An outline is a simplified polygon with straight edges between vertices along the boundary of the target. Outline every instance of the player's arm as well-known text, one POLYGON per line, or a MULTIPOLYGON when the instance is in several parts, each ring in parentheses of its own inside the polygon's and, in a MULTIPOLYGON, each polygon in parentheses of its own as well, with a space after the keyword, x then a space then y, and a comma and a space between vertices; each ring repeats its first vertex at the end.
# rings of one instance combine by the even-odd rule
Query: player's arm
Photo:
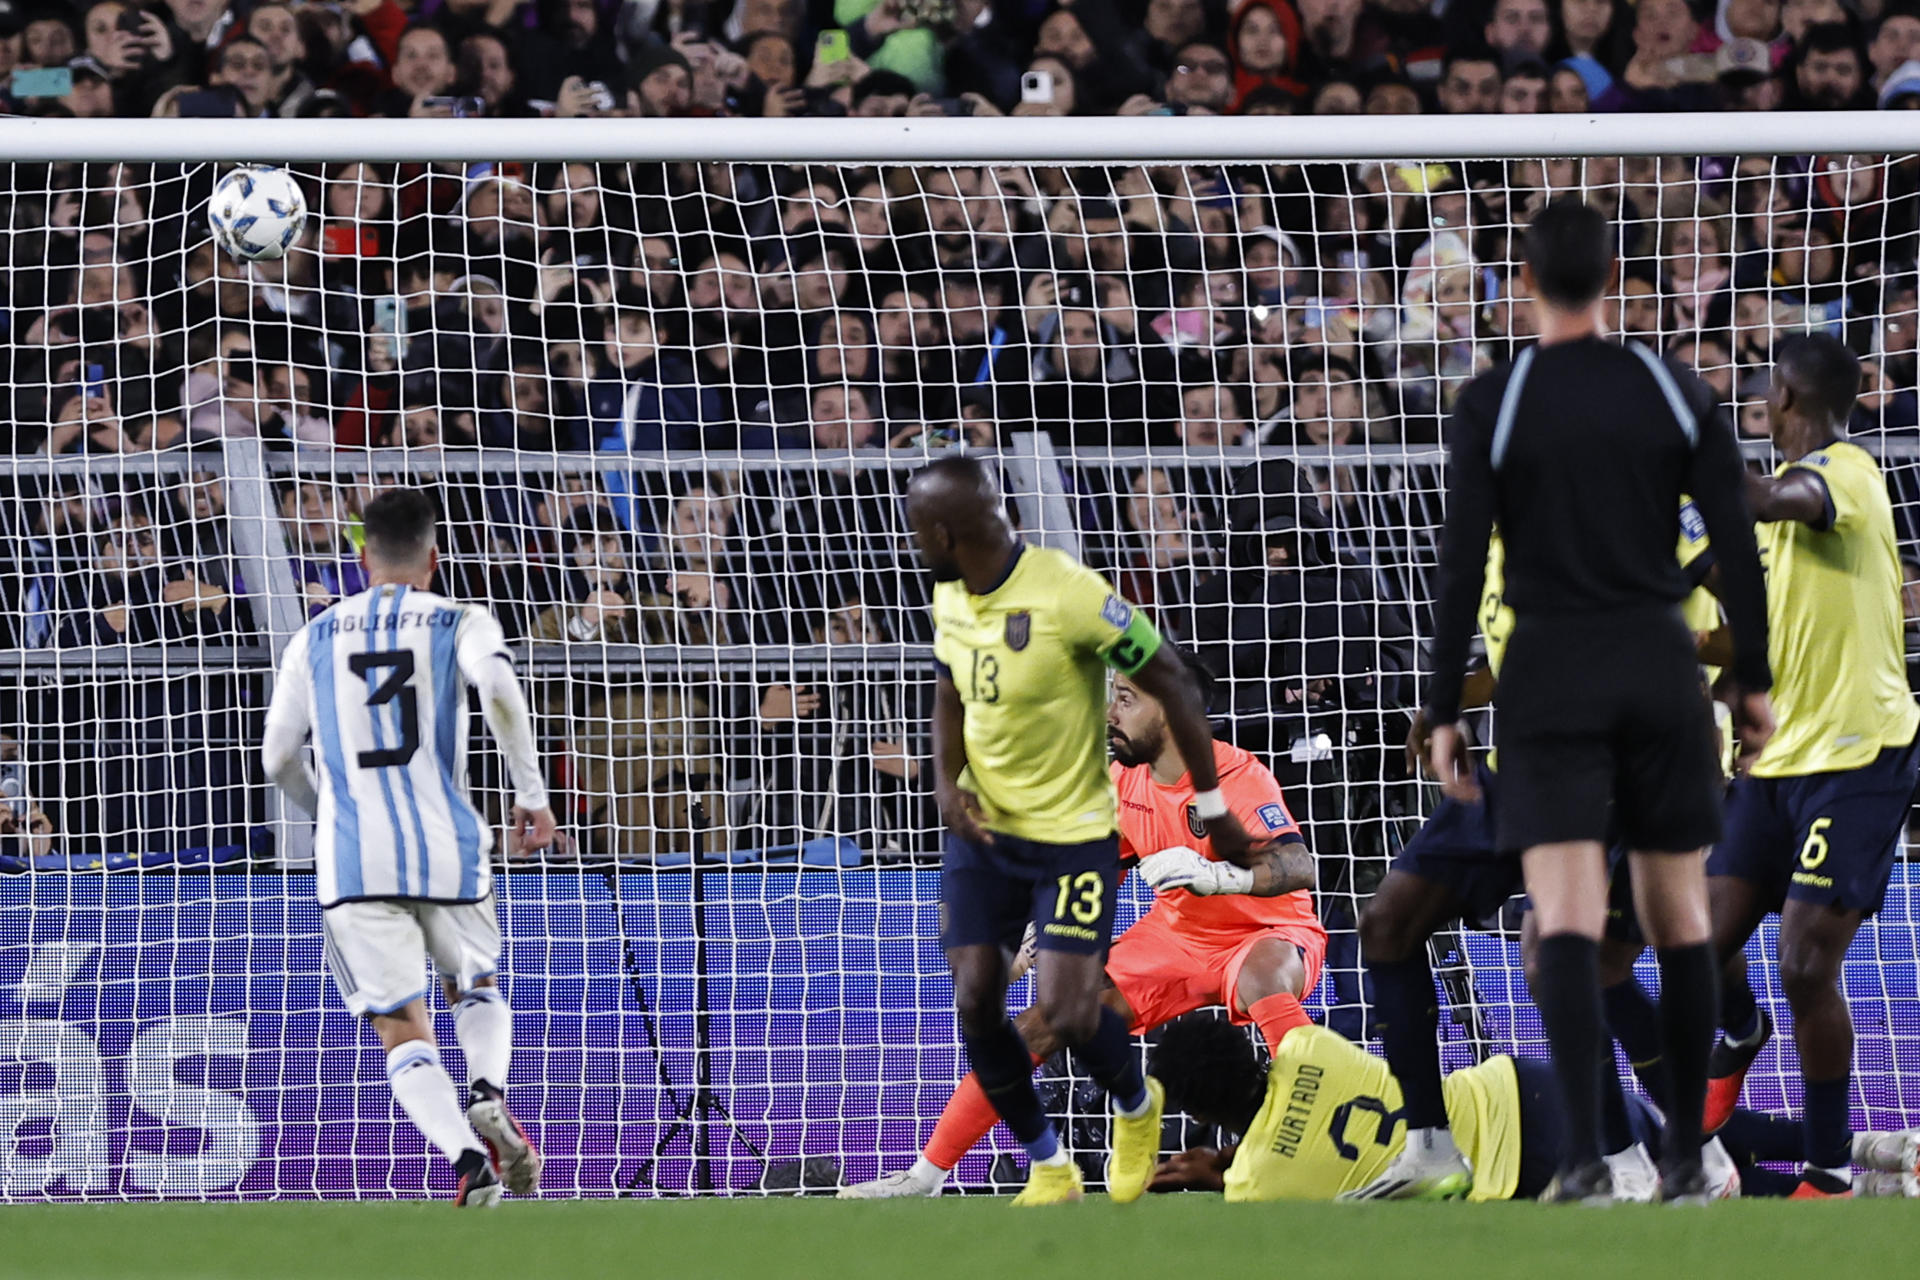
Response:
POLYGON ((543 849, 553 841, 556 825, 535 745, 531 713, 506 649, 497 621, 479 609, 470 609, 460 624, 456 653, 464 677, 478 691, 485 720, 504 757, 516 793, 508 831, 510 853, 524 853, 543 849))
POLYGON ((1712 396, 1695 377, 1684 377, 1680 383, 1696 409, 1697 439, 1691 459, 1687 490, 1705 523, 1713 551, 1712 590, 1721 599, 1734 648, 1726 667, 1738 688, 1733 707, 1743 758, 1758 754, 1773 733, 1771 702, 1766 693, 1773 684, 1768 658, 1766 587, 1753 528, 1746 469, 1731 427, 1710 410, 1712 396))
POLYGON ((295 805, 310 814, 317 814, 319 805, 317 782, 306 760, 304 746, 312 726, 312 691, 307 669, 307 641, 304 629, 293 638, 284 654, 265 721, 261 758, 265 773, 295 805))
POLYGON ((1490 457, 1491 431, 1472 396, 1463 395, 1453 414, 1449 430, 1447 509, 1442 538, 1434 617, 1433 672, 1425 704, 1429 723, 1440 728, 1457 722, 1464 702, 1464 677, 1485 581, 1487 556, 1495 514, 1494 474, 1490 457))
POLYGON ((986 826, 978 797, 960 786, 959 779, 968 762, 964 731, 964 706, 948 667, 942 662, 937 668, 932 723, 932 746, 935 781, 935 801, 943 822, 956 837, 974 844, 993 844, 994 836, 986 826))
POLYGON ((1157 890, 1180 888, 1201 896, 1240 894, 1256 897, 1274 897, 1315 887, 1315 863, 1276 783, 1264 769, 1237 772, 1230 784, 1235 794, 1234 815, 1243 828, 1260 834, 1250 862, 1241 865, 1209 859, 1196 850, 1182 846, 1162 850, 1140 860, 1140 875, 1157 890))
POLYGON ((1755 520, 1768 523, 1798 521, 1817 531, 1827 531, 1836 524, 1835 504, 1829 487, 1824 477, 1810 467, 1789 467, 1780 476, 1764 476, 1748 472, 1745 483, 1747 499, 1755 520))
POLYGON ((1226 1144, 1219 1148, 1201 1147, 1190 1148, 1160 1162, 1148 1189, 1154 1192, 1170 1192, 1187 1190, 1220 1191, 1224 1190, 1224 1175, 1232 1163, 1239 1144, 1226 1144))

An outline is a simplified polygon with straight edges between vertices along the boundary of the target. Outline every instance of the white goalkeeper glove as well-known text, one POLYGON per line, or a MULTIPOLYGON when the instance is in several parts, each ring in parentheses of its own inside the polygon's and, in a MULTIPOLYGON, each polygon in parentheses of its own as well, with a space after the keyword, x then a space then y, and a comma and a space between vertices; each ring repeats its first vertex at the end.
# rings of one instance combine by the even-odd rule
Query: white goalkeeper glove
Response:
POLYGON ((1137 868, 1141 877, 1159 893, 1179 888, 1200 896, 1250 893, 1254 886, 1254 872, 1227 862, 1210 860, 1191 847, 1175 846, 1141 858, 1137 868))

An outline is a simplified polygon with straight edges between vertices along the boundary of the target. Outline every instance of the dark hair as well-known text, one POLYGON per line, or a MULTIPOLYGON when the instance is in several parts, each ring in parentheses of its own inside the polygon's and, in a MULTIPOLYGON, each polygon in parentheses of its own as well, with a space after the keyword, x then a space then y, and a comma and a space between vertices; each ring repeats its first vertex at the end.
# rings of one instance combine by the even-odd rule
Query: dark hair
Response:
POLYGON ((367 550, 378 559, 395 564, 408 564, 422 560, 433 547, 438 516, 434 502, 423 489, 395 488, 382 493, 367 504, 363 512, 363 524, 367 550))
POLYGON ((1149 1058, 1149 1072, 1165 1086, 1169 1106, 1216 1123, 1236 1124, 1250 1107, 1255 1108, 1266 1085, 1259 1058, 1246 1032, 1232 1026, 1227 1020, 1208 1013, 1194 1013, 1175 1020, 1164 1029, 1149 1058))
POLYGON ((1784 339, 1775 350, 1775 373, 1796 399, 1821 410, 1833 424, 1843 422, 1851 412, 1860 388, 1861 370, 1858 357, 1838 339, 1826 334, 1803 334, 1784 339))
POLYGON ((886 70, 874 70, 855 83, 852 93, 853 102, 857 105, 874 96, 898 96, 911 97, 918 91, 914 82, 901 74, 886 70))
POLYGON ((1859 43, 1851 26, 1843 22, 1827 22, 1812 25, 1805 31, 1800 50, 1800 61, 1804 62, 1808 54, 1848 51, 1854 54, 1857 62, 1864 65, 1865 59, 1861 53, 1859 43))
POLYGON ((1524 259, 1531 269, 1541 298, 1549 304, 1565 308, 1578 308, 1594 302, 1604 290, 1614 258, 1610 225, 1604 213, 1573 196, 1563 196, 1549 203, 1530 223, 1524 237, 1524 259))

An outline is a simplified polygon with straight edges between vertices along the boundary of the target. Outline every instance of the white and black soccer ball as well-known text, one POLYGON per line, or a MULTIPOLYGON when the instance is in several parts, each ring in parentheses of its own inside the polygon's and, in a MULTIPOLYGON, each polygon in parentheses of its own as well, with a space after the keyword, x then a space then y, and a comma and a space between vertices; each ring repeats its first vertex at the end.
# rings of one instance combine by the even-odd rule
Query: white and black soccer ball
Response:
POLYGON ((217 183, 209 203, 208 218, 214 240, 235 257, 247 261, 281 259, 303 230, 308 212, 303 192, 293 175, 282 168, 244 167, 230 171, 217 183))

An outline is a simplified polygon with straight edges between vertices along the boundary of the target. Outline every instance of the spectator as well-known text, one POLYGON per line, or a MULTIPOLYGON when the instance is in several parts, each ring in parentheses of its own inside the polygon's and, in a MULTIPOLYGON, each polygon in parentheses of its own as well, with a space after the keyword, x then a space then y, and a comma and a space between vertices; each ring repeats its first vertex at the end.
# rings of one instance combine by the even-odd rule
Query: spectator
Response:
POLYGON ((431 101, 450 94, 458 73, 445 37, 434 27, 411 27, 400 37, 392 69, 392 90, 381 99, 380 114, 396 117, 450 116, 451 106, 431 101))
POLYGON ((1501 90, 1500 109, 1503 114, 1535 114, 1547 110, 1548 86, 1548 74, 1543 63, 1533 59, 1526 59, 1515 66, 1506 79, 1501 90))
POLYGON ((1241 0, 1234 10, 1229 30, 1228 47, 1235 70, 1233 111, 1240 111, 1251 93, 1260 88, 1274 88, 1296 99, 1305 99, 1307 87, 1293 75, 1302 49, 1300 21, 1286 0, 1241 0))
POLYGON ((1880 92, 1903 64, 1920 56, 1920 9, 1890 7, 1883 11, 1874 26, 1867 53, 1872 70, 1870 86, 1876 93, 1880 92))
POLYGON ((1233 66, 1226 53, 1216 45, 1205 41, 1196 41, 1184 45, 1175 52, 1172 70, 1167 82, 1166 95, 1169 103, 1186 109, 1218 114, 1226 111, 1235 99, 1233 66))
POLYGON ((1489 114, 1499 111, 1502 76, 1498 62, 1490 52, 1482 49, 1452 54, 1447 58, 1437 92, 1437 97, 1442 110, 1449 114, 1489 114))
POLYGON ((1483 33, 1487 45, 1507 59, 1538 59, 1544 56, 1553 33, 1546 0, 1496 0, 1483 33))
MULTIPOLYGON (((713 851, 728 847, 724 831, 710 833, 694 822, 696 802, 710 821, 723 821, 726 813, 716 794, 710 705, 703 693, 678 681, 602 676, 547 686, 545 711, 568 728, 588 857, 650 861, 664 854, 693 852, 697 840, 713 851)), ((570 517, 566 530, 566 598, 540 616, 532 635, 540 641, 594 644, 671 643, 685 636, 672 601, 648 592, 634 571, 624 532, 609 509, 589 506, 570 517)))
POLYGON ((338 600, 367 589, 366 573, 349 545, 336 491, 330 484, 303 481, 283 489, 280 499, 280 515, 287 542, 294 558, 294 576, 303 593, 309 617, 316 616, 338 600))
POLYGON ((1809 27, 1799 47, 1794 77, 1795 92, 1791 105, 1805 110, 1839 110, 1866 106, 1866 80, 1864 59, 1851 29, 1842 23, 1834 22, 1809 27))

